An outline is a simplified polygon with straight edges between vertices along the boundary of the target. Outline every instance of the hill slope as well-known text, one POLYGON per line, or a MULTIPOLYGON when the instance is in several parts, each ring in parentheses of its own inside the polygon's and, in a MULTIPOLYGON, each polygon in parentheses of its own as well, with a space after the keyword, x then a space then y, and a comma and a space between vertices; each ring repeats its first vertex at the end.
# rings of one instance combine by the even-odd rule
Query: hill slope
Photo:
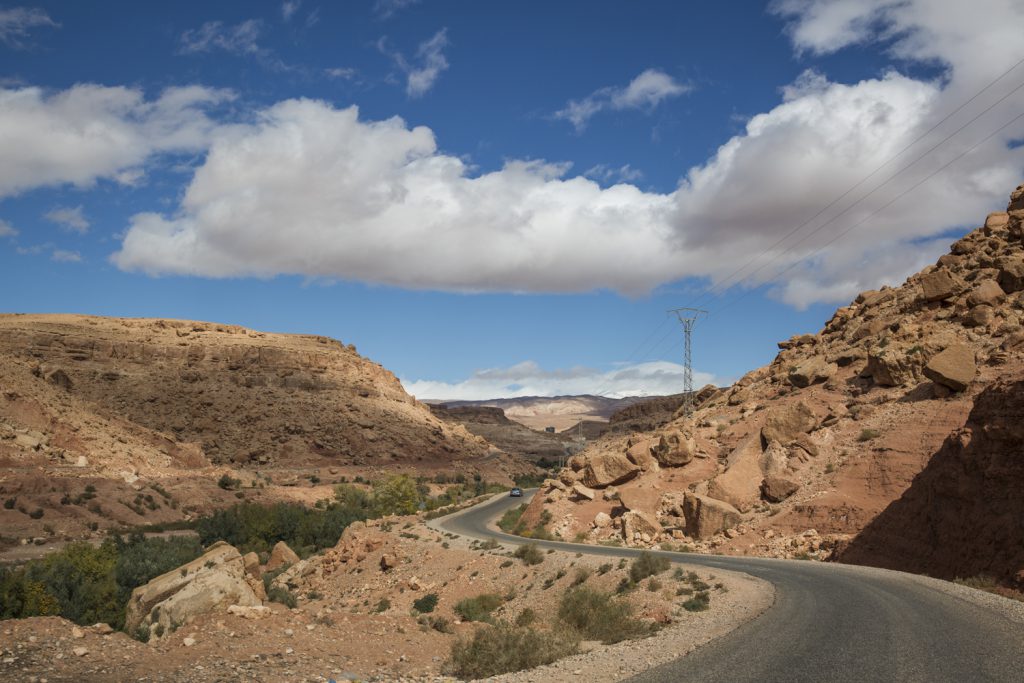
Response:
POLYGON ((983 226, 953 244, 950 252, 899 287, 861 293, 852 304, 839 309, 818 334, 801 335, 779 343, 780 351, 772 364, 749 373, 730 388, 706 394, 691 418, 676 418, 663 427, 626 436, 610 434, 575 458, 524 516, 529 525, 541 517, 542 506, 553 516, 552 529, 567 539, 581 533, 595 541, 618 538, 629 544, 648 545, 675 539, 715 552, 777 556, 835 557, 926 572, 994 571, 1007 582, 1018 572, 1016 555, 1001 563, 987 561, 994 532, 1006 526, 983 498, 996 501, 1017 497, 1024 484, 1021 470, 1006 453, 1020 447, 1019 430, 989 425, 978 416, 990 415, 994 399, 983 393, 996 382, 1019 383, 1024 375, 1024 185, 1014 191, 1007 211, 990 215, 983 226), (1001 433, 958 451, 946 441, 981 429, 1001 433), (976 557, 953 560, 936 545, 966 538, 978 539, 957 551, 976 557), (951 515, 957 517, 955 528, 937 530, 951 515), (571 491, 577 483, 599 491, 571 491))

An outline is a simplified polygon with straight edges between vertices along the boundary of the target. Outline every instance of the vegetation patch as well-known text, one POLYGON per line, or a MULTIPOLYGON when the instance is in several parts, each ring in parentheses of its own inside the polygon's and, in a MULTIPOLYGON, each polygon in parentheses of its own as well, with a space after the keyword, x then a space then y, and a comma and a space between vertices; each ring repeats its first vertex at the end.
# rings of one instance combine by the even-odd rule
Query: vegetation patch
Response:
POLYGON ((647 636, 657 630, 657 626, 634 618, 632 606, 623 600, 616 599, 613 595, 585 587, 577 587, 566 592, 559 604, 558 619, 587 640, 599 640, 607 644, 619 642, 623 640, 647 636))
POLYGON ((578 651, 578 640, 568 634, 537 631, 531 627, 516 626, 501 622, 478 630, 470 640, 460 640, 453 644, 446 668, 449 673, 464 679, 478 679, 531 668, 548 664, 578 651))
POLYGON ((493 593, 485 593, 471 598, 467 598, 460 601, 454 606, 454 612, 465 621, 479 621, 490 622, 492 619, 491 613, 505 602, 500 595, 493 593))

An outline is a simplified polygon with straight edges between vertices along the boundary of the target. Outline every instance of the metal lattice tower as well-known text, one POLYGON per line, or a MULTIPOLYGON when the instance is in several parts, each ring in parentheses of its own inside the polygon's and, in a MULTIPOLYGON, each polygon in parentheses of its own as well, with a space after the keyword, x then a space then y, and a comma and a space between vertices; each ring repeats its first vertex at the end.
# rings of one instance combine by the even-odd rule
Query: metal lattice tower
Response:
POLYGON ((696 322, 701 317, 707 315, 707 310, 683 307, 667 311, 676 315, 683 327, 685 343, 684 348, 684 385, 683 389, 684 397, 681 409, 684 415, 688 416, 692 413, 693 405, 692 348, 692 332, 696 322))

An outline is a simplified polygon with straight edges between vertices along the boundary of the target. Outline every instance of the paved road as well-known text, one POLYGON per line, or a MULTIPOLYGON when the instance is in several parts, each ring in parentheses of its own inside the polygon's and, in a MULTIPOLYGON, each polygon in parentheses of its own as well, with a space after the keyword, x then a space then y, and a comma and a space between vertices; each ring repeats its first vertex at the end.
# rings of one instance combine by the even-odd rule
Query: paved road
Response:
MULTIPOLYGON (((763 615, 686 656, 650 670, 630 680, 640 683, 688 681, 732 683, 785 681, 834 682, 896 681, 925 683, 991 681, 1024 683, 1024 625, 989 607, 982 606, 935 588, 934 582, 910 574, 836 564, 658 552, 674 561, 747 573, 774 583, 777 601, 763 615)), ((510 543, 524 543, 524 539, 499 532, 489 522, 525 499, 501 498, 434 522, 437 528, 474 538, 491 538, 510 543)), ((602 556, 631 557, 639 550, 539 541, 537 545, 602 556)))

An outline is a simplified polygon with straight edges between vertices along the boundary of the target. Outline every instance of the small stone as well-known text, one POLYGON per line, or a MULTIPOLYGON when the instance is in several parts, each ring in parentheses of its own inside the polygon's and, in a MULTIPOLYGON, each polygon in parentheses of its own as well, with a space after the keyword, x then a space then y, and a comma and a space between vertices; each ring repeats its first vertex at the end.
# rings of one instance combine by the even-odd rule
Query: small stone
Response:
POLYGON ((185 637, 182 642, 183 646, 187 647, 191 647, 195 645, 197 641, 191 637, 185 637))
POLYGON ((85 656, 88 652, 87 648, 83 647, 75 647, 72 651, 75 656, 80 657, 85 656))
POLYGON ((73 638, 78 639, 84 638, 85 634, 83 630, 76 626, 72 628, 71 634, 73 638))

